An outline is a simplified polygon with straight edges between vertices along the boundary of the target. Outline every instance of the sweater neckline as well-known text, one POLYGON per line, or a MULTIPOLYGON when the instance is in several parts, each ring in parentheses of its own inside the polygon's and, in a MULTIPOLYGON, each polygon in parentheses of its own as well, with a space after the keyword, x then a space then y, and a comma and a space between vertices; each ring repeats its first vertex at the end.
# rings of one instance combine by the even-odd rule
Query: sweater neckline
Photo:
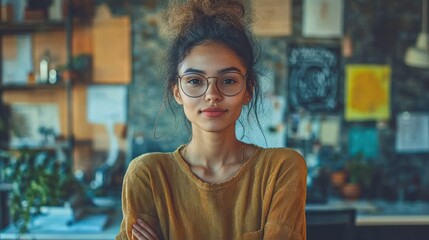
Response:
POLYGON ((182 170, 195 184, 204 189, 209 190, 213 190, 222 188, 226 187, 235 182, 240 178, 240 176, 244 174, 251 165, 253 165, 262 148, 258 146, 252 145, 256 148, 249 158, 247 159, 234 176, 223 182, 219 183, 211 183, 204 181, 192 172, 189 164, 185 160, 179 152, 186 146, 185 144, 180 146, 172 153, 172 157, 177 161, 182 170))

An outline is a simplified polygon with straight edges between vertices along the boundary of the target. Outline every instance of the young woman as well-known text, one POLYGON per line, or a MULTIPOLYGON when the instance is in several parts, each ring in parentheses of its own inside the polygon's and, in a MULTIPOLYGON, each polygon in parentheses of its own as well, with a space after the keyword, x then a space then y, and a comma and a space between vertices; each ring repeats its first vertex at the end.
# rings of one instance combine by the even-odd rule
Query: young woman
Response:
POLYGON ((174 7, 170 12, 178 32, 171 47, 168 60, 169 68, 168 91, 183 108, 185 114, 191 125, 192 137, 188 144, 180 146, 173 153, 153 153, 140 156, 133 160, 127 170, 124 180, 122 198, 123 219, 117 239, 306 239, 305 217, 306 183, 306 168, 304 159, 293 150, 284 148, 268 149, 245 143, 237 139, 235 131, 236 123, 243 109, 255 109, 259 90, 255 69, 255 60, 251 39, 243 23, 244 7, 239 1, 202 0, 192 0, 183 5, 174 7))

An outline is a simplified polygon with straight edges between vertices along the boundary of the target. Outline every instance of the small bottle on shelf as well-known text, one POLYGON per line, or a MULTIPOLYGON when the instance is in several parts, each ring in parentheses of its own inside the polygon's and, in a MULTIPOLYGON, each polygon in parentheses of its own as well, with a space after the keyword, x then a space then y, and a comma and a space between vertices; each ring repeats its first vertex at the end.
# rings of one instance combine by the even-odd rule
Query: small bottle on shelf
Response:
POLYGON ((40 61, 39 64, 39 70, 38 79, 38 83, 44 84, 48 83, 49 77, 50 64, 51 58, 49 50, 46 50, 42 56, 40 61))
POLYGON ((51 84, 56 82, 56 75, 54 80, 53 78, 53 75, 51 71, 52 69, 52 58, 51 54, 48 49, 43 53, 43 54, 41 58, 40 57, 39 68, 39 73, 37 77, 37 83, 46 84, 51 84))

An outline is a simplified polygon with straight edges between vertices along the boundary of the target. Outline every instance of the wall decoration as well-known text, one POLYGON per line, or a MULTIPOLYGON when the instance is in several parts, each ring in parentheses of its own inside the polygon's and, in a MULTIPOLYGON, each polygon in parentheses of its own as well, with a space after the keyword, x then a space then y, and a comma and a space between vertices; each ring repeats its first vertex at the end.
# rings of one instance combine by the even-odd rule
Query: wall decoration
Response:
POLYGON ((23 102, 19 103, 15 103, 11 104, 11 121, 12 125, 10 130, 11 132, 10 146, 15 147, 23 147, 27 146, 32 147, 36 147, 45 145, 55 144, 56 137, 60 135, 60 131, 59 108, 57 104, 49 103, 26 103, 23 102))
POLYGON ((381 120, 389 119, 390 115, 390 109, 389 105, 390 101, 390 73, 391 71, 390 66, 384 65, 357 65, 354 64, 346 66, 346 83, 345 96, 346 98, 345 119, 349 121, 381 120))
POLYGON ((314 144, 320 144, 321 121, 321 117, 319 115, 315 115, 308 112, 302 111, 287 114, 287 147, 293 148, 298 151, 306 158, 308 154, 312 154, 314 151, 314 144))
POLYGON ((337 106, 337 100, 339 77, 339 49, 319 46, 291 46, 288 56, 289 66, 289 100, 292 110, 304 109, 311 111, 333 111, 337 106))
POLYGON ((88 121, 91 123, 104 123, 108 122, 121 123, 126 123, 127 107, 127 85, 94 85, 88 87, 87 92, 87 111, 88 121))
POLYGON ((429 152, 429 113, 404 112, 397 115, 396 147, 396 152, 429 152))
POLYGON ((349 151, 348 151, 351 156, 354 156, 361 153, 367 158, 377 158, 379 154, 379 148, 378 133, 376 128, 366 127, 353 127, 349 129, 348 140, 348 147, 349 151))
POLYGON ((322 118, 321 117, 320 130, 320 142, 322 145, 326 145, 331 146, 336 148, 340 147, 340 138, 341 122, 341 118, 338 116, 327 116, 322 118))
POLYGON ((343 0, 304 0, 303 23, 303 36, 310 37, 338 37, 342 36, 343 32, 343 17, 344 5, 343 0))
POLYGON ((2 84, 27 84, 28 74, 33 71, 32 38, 30 35, 21 35, 17 36, 2 36, 2 43, 0 46, 3 49, 2 58, 3 59, 0 64, 2 69, 1 74, 2 84))
POLYGON ((291 35, 292 31, 292 27, 291 0, 252 0, 252 10, 254 10, 254 15, 256 16, 256 20, 253 24, 253 32, 255 35, 274 36, 286 36, 291 35))
POLYGON ((283 96, 269 95, 264 95, 261 100, 261 107, 258 114, 262 131, 259 129, 258 124, 252 116, 251 120, 247 118, 247 114, 242 114, 240 117, 243 124, 237 123, 236 134, 239 138, 243 137, 243 141, 264 147, 286 147, 285 136, 286 129, 284 121, 285 109, 285 100, 283 96))
POLYGON ((313 116, 307 112, 302 111, 300 112, 291 113, 287 115, 287 134, 288 138, 292 139, 295 141, 307 141, 311 140, 318 139, 319 135, 319 119, 315 116, 313 116))
POLYGON ((297 149, 303 154, 314 154, 315 149, 322 147, 326 150, 331 148, 334 152, 340 150, 341 146, 340 142, 341 130, 341 117, 338 115, 312 114, 302 111, 300 112, 291 113, 287 115, 287 146, 297 149))

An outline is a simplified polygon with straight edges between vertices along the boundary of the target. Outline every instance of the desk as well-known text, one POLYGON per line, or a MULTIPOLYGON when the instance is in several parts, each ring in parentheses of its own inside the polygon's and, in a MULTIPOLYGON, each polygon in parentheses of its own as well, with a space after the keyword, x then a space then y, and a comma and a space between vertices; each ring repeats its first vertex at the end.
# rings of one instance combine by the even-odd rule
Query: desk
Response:
MULTIPOLYGON (((371 201, 361 200, 355 201, 331 200, 325 204, 307 204, 306 209, 319 209, 348 208, 352 207, 357 209, 356 224, 358 228, 365 229, 373 229, 375 227, 382 229, 386 227, 394 227, 401 230, 408 226, 415 232, 421 232, 424 235, 429 229, 429 203, 418 202, 412 203, 391 203, 380 201, 371 201), (417 226, 417 231, 415 230, 417 226)), ((31 232, 27 234, 21 235, 21 239, 40 239, 53 240, 62 239, 66 240, 85 239, 101 239, 105 240, 114 239, 119 230, 119 226, 122 219, 120 210, 113 215, 106 228, 102 232, 88 233, 51 233, 31 232)), ((17 234, 9 229, 5 229, 0 234, 0 239, 4 240, 9 239, 17 239, 17 234)), ((377 237, 371 238, 357 238, 360 239, 395 239, 393 238, 380 238, 381 233, 377 233, 377 237)), ((411 238, 401 238, 404 239, 413 239, 411 238)))
POLYGON ((388 202, 377 200, 366 200, 348 201, 337 199, 331 199, 325 204, 307 204, 306 209, 326 209, 353 208, 357 209, 356 224, 357 227, 354 236, 354 240, 402 240, 406 239, 421 240, 427 240, 429 235, 429 203, 425 202, 406 202, 402 203, 388 202))
POLYGON ((53 232, 36 230, 32 230, 28 233, 20 235, 16 233, 16 229, 14 227, 10 226, 0 232, 0 239, 3 240, 25 239, 38 240, 56 240, 60 239, 65 240, 90 240, 94 239, 105 240, 115 239, 116 234, 119 232, 119 228, 122 217, 121 212, 117 211, 111 215, 104 229, 100 231, 83 231, 79 232, 65 231, 57 231, 53 232))
POLYGON ((307 204, 306 209, 312 209, 353 208, 357 209, 356 226, 371 226, 412 225, 429 225, 429 203, 425 202, 405 202, 403 203, 387 202, 379 200, 364 200, 348 201, 336 199, 331 199, 325 204, 307 204))

